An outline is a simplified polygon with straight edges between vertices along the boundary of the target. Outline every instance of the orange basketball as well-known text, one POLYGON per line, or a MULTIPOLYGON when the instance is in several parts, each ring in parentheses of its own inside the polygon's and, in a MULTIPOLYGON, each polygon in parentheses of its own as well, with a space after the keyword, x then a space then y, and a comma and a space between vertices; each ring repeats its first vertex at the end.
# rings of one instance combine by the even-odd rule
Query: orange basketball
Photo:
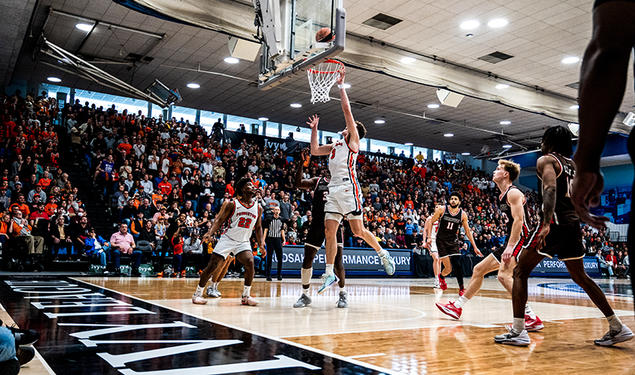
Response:
POLYGON ((331 41, 335 38, 335 34, 331 32, 331 29, 327 27, 323 27, 316 33, 315 38, 316 41, 322 43, 330 42, 331 41))

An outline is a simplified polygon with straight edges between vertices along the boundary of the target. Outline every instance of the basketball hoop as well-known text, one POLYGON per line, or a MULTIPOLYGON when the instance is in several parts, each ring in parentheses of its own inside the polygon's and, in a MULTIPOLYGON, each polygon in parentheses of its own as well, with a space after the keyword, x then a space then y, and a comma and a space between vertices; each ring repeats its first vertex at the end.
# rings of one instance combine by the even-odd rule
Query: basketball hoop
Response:
POLYGON ((330 90, 340 76, 345 71, 345 67, 343 63, 339 61, 331 59, 328 59, 323 62, 307 70, 308 78, 312 94, 311 103, 321 102, 324 103, 330 101, 330 95, 329 97, 330 90))

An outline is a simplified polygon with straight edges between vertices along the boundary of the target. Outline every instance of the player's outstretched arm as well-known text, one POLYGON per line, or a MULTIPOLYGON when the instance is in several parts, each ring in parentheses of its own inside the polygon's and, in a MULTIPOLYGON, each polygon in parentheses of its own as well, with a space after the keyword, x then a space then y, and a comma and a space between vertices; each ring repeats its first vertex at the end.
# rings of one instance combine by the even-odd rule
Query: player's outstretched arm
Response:
POLYGON ((303 189, 313 189, 316 185, 319 178, 315 177, 310 179, 303 179, 303 174, 304 166, 307 165, 310 160, 310 156, 304 148, 301 153, 301 160, 298 162, 298 166, 296 170, 295 179, 295 184, 296 188, 303 189))
POLYGON ((483 255, 478 248, 475 242, 471 228, 469 226, 468 218, 467 214, 463 211, 462 218, 462 224, 465 231, 466 235, 468 238, 473 247, 473 249, 476 255, 482 257, 483 255))
POLYGON ((557 181, 556 162, 552 156, 546 155, 539 158, 537 162, 537 173, 542 182, 543 214, 543 226, 548 226, 551 222, 555 210, 557 181))
POLYGON ((259 207, 258 212, 258 217, 254 228, 256 236, 256 239, 261 249, 266 249, 262 227, 262 207, 259 207))
POLYGON ((342 73, 338 79, 337 82, 340 88, 341 104, 342 110, 345 118, 346 126, 349 136, 350 136, 348 144, 350 148, 354 151, 358 151, 360 141, 359 134, 357 130, 357 126, 354 119, 346 90, 343 86, 344 81, 345 77, 345 73, 342 73))
POLYGON ((312 132, 311 135, 311 142, 310 146, 311 150, 311 154, 317 156, 327 155, 331 152, 332 146, 330 145, 324 145, 320 146, 318 140, 318 131, 319 117, 316 115, 312 115, 306 123, 310 127, 312 132))
POLYGON ((431 240, 431 231, 433 223, 437 222, 442 216, 445 210, 445 206, 437 206, 434 211, 433 215, 426 219, 424 230, 425 231, 424 235, 427 239, 429 243, 431 240))
POLYGON ((231 216, 235 209, 235 204, 233 200, 225 200, 219 212, 216 216, 214 220, 213 224, 209 231, 204 235, 202 240, 206 242, 210 241, 212 237, 231 216))

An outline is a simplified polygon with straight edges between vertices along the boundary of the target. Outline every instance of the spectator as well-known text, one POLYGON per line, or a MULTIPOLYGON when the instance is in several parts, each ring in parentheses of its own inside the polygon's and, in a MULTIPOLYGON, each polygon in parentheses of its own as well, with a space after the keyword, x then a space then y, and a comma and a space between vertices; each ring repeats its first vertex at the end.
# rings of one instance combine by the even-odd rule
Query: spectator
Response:
POLYGON ((202 243, 198 233, 194 231, 190 237, 185 239, 183 245, 183 249, 186 259, 186 263, 194 264, 196 269, 201 269, 207 264, 205 261, 203 251, 203 243, 202 243))
MULTIPOLYGON (((98 263, 105 268, 107 265, 107 255, 110 249, 110 245, 105 239, 100 236, 96 234, 94 228, 91 228, 84 242, 86 255, 95 260, 100 262, 98 263)), ((103 270, 107 273, 109 271, 103 270)))
POLYGON ((140 259, 141 253, 135 249, 136 245, 132 235, 128 231, 128 225, 122 222, 119 226, 119 230, 111 235, 110 241, 111 249, 111 254, 116 275, 120 273, 120 259, 122 254, 127 255, 133 255, 136 268, 133 268, 133 273, 138 275, 138 264, 141 263, 136 260, 140 259))

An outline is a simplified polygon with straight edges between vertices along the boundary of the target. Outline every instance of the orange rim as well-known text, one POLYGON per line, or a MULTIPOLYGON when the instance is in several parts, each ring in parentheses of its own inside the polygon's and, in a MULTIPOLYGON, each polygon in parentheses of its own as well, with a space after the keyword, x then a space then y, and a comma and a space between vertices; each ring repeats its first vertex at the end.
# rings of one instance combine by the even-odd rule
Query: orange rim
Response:
POLYGON ((309 68, 308 71, 313 74, 329 74, 340 73, 345 70, 345 67, 343 63, 337 60, 331 59, 327 59, 321 63, 327 63, 338 64, 339 66, 340 67, 336 70, 330 71, 320 71, 313 68, 309 68))

